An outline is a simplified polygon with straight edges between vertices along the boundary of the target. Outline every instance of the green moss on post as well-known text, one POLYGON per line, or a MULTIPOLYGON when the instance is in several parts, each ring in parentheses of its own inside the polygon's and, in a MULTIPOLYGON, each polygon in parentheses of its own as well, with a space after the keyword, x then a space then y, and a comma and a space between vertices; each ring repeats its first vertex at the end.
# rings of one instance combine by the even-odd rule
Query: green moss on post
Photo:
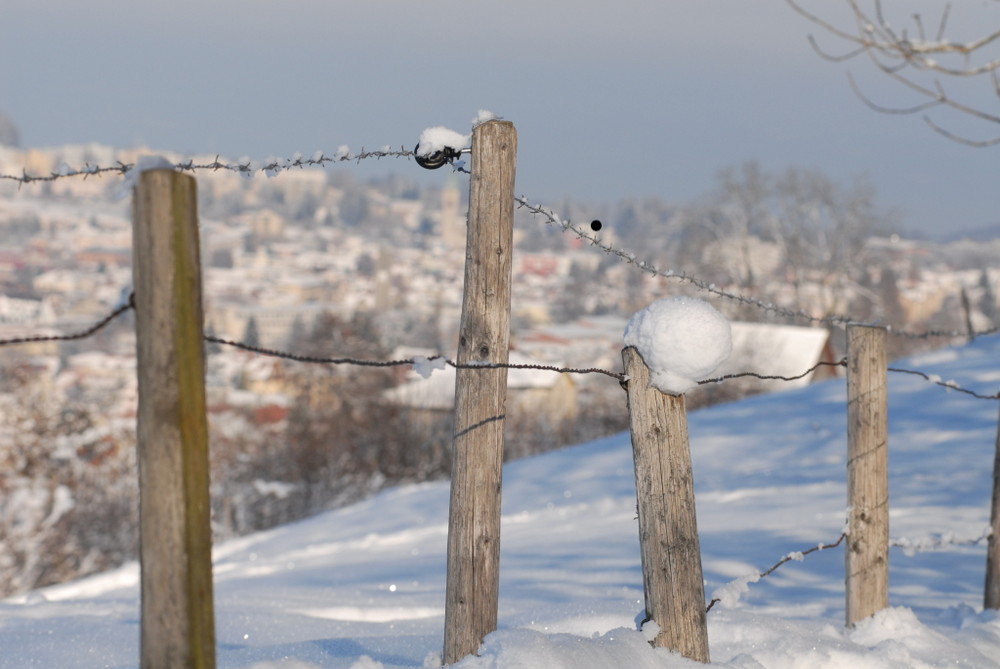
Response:
POLYGON ((139 404, 137 422, 140 487, 141 637, 141 666, 145 669, 184 667, 215 669, 215 640, 211 550, 208 439, 204 384, 205 374, 202 299, 195 178, 170 170, 153 170, 141 174, 133 199, 133 271, 135 292, 139 404))

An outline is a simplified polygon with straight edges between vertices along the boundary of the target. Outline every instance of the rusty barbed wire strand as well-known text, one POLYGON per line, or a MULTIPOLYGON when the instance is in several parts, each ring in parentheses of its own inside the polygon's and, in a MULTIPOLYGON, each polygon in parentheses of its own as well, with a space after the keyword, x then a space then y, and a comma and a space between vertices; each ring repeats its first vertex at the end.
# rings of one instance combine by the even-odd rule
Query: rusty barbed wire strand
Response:
MULTIPOLYGON (((354 162, 359 163, 363 160, 391 157, 413 158, 413 151, 401 148, 397 150, 386 146, 378 150, 367 150, 362 147, 361 152, 353 153, 346 145, 332 155, 327 155, 319 150, 309 158, 305 158, 300 154, 295 154, 290 158, 270 157, 264 160, 241 159, 231 163, 221 161, 219 154, 210 162, 197 163, 191 159, 170 164, 175 170, 192 172, 201 170, 214 171, 224 170, 249 176, 257 172, 261 172, 268 176, 274 176, 280 172, 297 168, 322 167, 332 163, 354 162)), ((81 168, 71 168, 64 165, 59 169, 47 175, 30 175, 24 168, 21 175, 0 174, 0 180, 16 181, 21 185, 37 182, 50 182, 65 178, 81 176, 85 179, 92 176, 98 176, 111 173, 123 176, 135 169, 136 164, 119 162, 114 166, 91 165, 87 163, 81 168)))

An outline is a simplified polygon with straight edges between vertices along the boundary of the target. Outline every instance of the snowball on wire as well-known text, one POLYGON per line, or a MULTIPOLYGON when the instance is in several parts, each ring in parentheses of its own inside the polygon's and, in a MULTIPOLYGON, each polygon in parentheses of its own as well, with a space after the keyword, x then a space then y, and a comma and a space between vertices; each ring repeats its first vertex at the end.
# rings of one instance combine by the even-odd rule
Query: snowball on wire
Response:
POLYGON ((650 370, 651 385, 664 392, 675 394, 685 393, 717 369, 729 356, 732 349, 731 329, 729 320, 704 300, 687 297, 674 297, 657 301, 631 316, 624 333, 624 345, 635 347, 650 370))

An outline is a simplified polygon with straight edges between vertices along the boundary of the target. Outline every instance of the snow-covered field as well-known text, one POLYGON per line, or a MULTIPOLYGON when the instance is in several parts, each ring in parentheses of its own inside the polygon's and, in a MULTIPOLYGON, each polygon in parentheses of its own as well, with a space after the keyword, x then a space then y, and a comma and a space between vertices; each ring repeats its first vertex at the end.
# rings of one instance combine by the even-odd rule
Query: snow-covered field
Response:
MULTIPOLYGON (((690 423, 707 594, 726 595, 708 615, 712 660, 718 666, 748 668, 1000 667, 1000 614, 981 611, 986 548, 956 543, 981 537, 987 526, 998 404, 950 391, 911 375, 890 375, 891 535, 909 547, 891 549, 890 608, 850 630, 843 626, 843 550, 837 547, 788 563, 741 594, 730 582, 766 568, 787 554, 838 539, 845 521, 845 383, 839 380, 692 413, 690 423)), ((448 485, 444 482, 397 488, 354 506, 216 547, 218 666, 297 669, 319 667, 362 669, 438 666, 442 644, 448 485)), ((487 638, 479 654, 456 665, 465 668, 596 668, 693 667, 699 664, 649 646, 634 625, 643 603, 629 435, 622 435, 510 464, 505 468, 500 630, 487 638)), ((113 572, 0 602, 0 667, 137 667, 139 637, 137 567, 132 564, 113 572)), ((959 349, 940 351, 897 363, 991 394, 1000 382, 1000 336, 959 349)))

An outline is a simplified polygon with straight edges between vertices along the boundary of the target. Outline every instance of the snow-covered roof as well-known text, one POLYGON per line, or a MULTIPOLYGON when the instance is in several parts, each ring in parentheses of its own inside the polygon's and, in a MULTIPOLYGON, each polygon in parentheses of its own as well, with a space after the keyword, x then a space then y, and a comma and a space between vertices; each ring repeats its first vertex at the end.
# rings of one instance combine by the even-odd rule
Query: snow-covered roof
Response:
MULTIPOLYGON (((822 328, 743 322, 731 322, 731 329, 733 350, 729 358, 713 373, 712 377, 744 372, 754 372, 759 374, 790 377, 799 375, 820 361, 825 346, 829 337, 828 331, 822 328)), ((801 387, 810 384, 812 374, 803 378, 792 381, 761 381, 774 389, 801 387)))

